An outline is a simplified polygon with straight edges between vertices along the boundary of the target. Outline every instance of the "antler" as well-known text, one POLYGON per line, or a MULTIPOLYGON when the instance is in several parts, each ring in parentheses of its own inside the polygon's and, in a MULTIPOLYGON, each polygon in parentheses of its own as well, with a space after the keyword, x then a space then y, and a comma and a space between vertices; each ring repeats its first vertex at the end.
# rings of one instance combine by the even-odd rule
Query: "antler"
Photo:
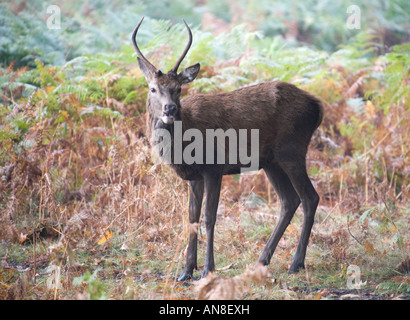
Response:
POLYGON ((143 16, 134 30, 132 34, 132 41, 135 49, 139 57, 140 58, 146 62, 152 69, 154 71, 158 70, 143 56, 143 55, 138 46, 136 42, 136 36, 139 28, 144 18, 144 16, 143 16))
POLYGON ((188 31, 189 37, 188 43, 184 51, 179 59, 174 66, 170 71, 171 72, 177 73, 179 66, 185 57, 190 48, 190 47, 192 43, 192 33, 189 27, 183 18, 183 21, 188 31))
MULTIPOLYGON (((179 67, 189 50, 192 43, 192 33, 189 27, 183 18, 183 21, 188 31, 189 37, 188 43, 183 53, 174 66, 169 72, 177 73, 179 67)), ((144 18, 145 17, 142 17, 132 34, 132 41, 135 49, 139 57, 143 60, 151 67, 153 71, 157 71, 157 70, 143 55, 138 46, 136 42, 136 36, 139 28, 144 18)))

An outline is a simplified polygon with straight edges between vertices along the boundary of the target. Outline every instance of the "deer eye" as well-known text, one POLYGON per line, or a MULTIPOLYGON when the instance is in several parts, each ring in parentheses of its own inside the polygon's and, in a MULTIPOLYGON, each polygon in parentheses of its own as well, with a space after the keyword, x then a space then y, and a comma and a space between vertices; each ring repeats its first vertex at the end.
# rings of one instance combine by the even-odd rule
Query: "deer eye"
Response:
POLYGON ((156 91, 156 89, 154 88, 150 88, 150 91, 153 93, 157 92, 156 91))

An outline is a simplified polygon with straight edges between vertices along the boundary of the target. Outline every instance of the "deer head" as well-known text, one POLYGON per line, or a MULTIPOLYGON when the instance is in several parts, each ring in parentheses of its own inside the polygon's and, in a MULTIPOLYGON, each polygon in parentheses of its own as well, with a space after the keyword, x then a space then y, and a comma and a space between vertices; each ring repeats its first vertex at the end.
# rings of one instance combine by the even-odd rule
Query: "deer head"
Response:
POLYGON ((164 124, 169 125, 173 124, 174 120, 178 120, 180 111, 180 100, 181 86, 194 80, 198 74, 200 67, 199 63, 191 66, 178 73, 178 68, 189 50, 192 43, 192 33, 184 19, 183 21, 188 31, 189 37, 188 43, 183 53, 173 67, 165 74, 152 65, 143 55, 138 47, 136 40, 136 36, 139 28, 144 18, 142 18, 132 33, 132 41, 138 56, 138 65, 144 75, 149 86, 149 91, 147 100, 148 112, 155 118, 161 119, 164 124))

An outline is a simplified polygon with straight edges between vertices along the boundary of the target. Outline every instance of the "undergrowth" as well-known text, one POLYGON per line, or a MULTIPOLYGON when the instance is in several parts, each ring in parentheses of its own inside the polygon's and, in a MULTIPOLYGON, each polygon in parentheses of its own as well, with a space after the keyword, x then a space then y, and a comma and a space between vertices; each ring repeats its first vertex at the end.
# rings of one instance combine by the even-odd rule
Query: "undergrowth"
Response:
MULTIPOLYGON (((217 272, 209 282, 201 287, 186 286, 175 281, 175 276, 182 271, 189 232, 188 211, 188 186, 167 167, 153 162, 145 133, 145 101, 147 90, 144 78, 137 66, 133 49, 128 40, 113 52, 107 51, 68 55, 56 62, 40 52, 26 64, 23 57, 13 62, 6 54, 0 71, 0 224, 0 295, 1 299, 186 299, 206 296, 253 299, 333 299, 350 292, 346 288, 349 265, 359 266, 364 287, 353 292, 360 297, 409 297, 409 234, 408 230, 409 200, 409 44, 396 45, 389 52, 379 55, 377 41, 373 34, 361 33, 332 53, 305 46, 292 46, 282 38, 270 36, 240 25, 217 36, 194 27, 194 44, 183 65, 201 62, 201 72, 192 85, 183 87, 183 95, 231 90, 254 83, 271 80, 289 81, 320 97, 326 104, 324 121, 312 140, 307 160, 310 175, 321 198, 308 250, 305 270, 296 275, 288 275, 287 270, 293 258, 303 219, 301 208, 296 214, 258 284, 252 283, 257 275, 246 269, 256 261, 278 218, 279 202, 263 173, 224 177, 215 238, 217 272), (236 290, 221 293, 217 283, 227 284, 236 290)), ((186 34, 183 25, 148 18, 154 37, 144 36, 142 50, 162 70, 169 68, 183 49, 186 34)), ((199 241, 199 269, 204 264, 205 232, 201 221, 199 241)))

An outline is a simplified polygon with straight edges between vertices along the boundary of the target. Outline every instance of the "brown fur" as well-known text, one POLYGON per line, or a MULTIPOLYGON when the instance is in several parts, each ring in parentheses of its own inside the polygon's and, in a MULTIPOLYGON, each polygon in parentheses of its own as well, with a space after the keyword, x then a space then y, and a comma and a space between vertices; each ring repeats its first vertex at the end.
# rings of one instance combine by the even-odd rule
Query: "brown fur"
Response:
MULTIPOLYGON (((323 107, 321 101, 315 97, 291 84, 277 81, 278 82, 267 82, 246 87, 231 92, 215 94, 198 94, 186 97, 180 103, 180 108, 175 120, 182 120, 183 130, 194 128, 199 129, 205 138, 206 129, 216 129, 220 128, 225 131, 231 128, 236 129, 259 129, 260 168, 274 160, 275 153, 279 153, 282 147, 289 148, 289 141, 291 141, 294 155, 304 157, 313 132, 321 123, 323 116, 323 107)), ((201 170, 209 170, 209 166, 180 164, 182 165, 171 165, 180 177, 187 180, 202 179, 201 170)), ((148 118, 148 133, 150 137, 159 119, 152 117, 150 111, 153 107, 149 98, 147 102, 148 118)), ((232 165, 226 164, 222 170, 223 174, 240 172, 240 165, 232 165)), ((161 86, 171 85, 168 79, 162 79, 161 86)))
MULTIPOLYGON (((207 151, 206 146, 207 129, 221 129, 225 132, 234 129, 237 138, 240 129, 247 129, 247 155, 251 155, 250 130, 257 129, 259 133, 259 168, 263 168, 279 196, 281 203, 281 209, 279 221, 261 254, 258 261, 265 265, 269 263, 277 245, 300 203, 302 203, 305 218, 299 242, 294 259, 289 271, 293 273, 304 267, 304 262, 309 238, 319 198, 307 174, 305 161, 308 146, 314 130, 320 125, 323 117, 323 106, 319 99, 291 84, 278 81, 268 82, 242 88, 231 92, 216 94, 200 94, 189 96, 180 101, 180 89, 183 84, 193 81, 199 72, 199 64, 191 66, 177 74, 177 70, 192 42, 192 33, 185 22, 189 35, 189 40, 186 49, 172 70, 165 74, 158 70, 142 55, 135 40, 138 29, 141 24, 142 18, 133 33, 132 39, 138 55, 138 63, 150 87, 147 101, 148 121, 147 125, 149 138, 153 144, 159 143, 161 138, 154 135, 155 129, 167 129, 171 135, 171 154, 176 142, 172 138, 177 129, 174 121, 181 121, 183 132, 189 129, 198 129, 202 134, 204 148, 201 155, 205 160, 207 151)), ((180 177, 190 181, 189 222, 193 225, 199 225, 203 196, 206 195, 204 215, 207 237, 206 257, 202 275, 205 276, 215 269, 213 249, 214 230, 221 187, 222 175, 239 173, 243 167, 240 161, 231 164, 227 161, 223 164, 186 164, 182 158, 182 164, 177 164, 171 159, 171 166, 180 177)), ((197 268, 197 232, 193 229, 190 233, 186 262, 183 273, 178 279, 181 281, 190 279, 197 268)), ((228 149, 225 142, 225 159, 228 159, 228 149)), ((191 142, 184 142, 181 147, 185 148, 191 142)))

